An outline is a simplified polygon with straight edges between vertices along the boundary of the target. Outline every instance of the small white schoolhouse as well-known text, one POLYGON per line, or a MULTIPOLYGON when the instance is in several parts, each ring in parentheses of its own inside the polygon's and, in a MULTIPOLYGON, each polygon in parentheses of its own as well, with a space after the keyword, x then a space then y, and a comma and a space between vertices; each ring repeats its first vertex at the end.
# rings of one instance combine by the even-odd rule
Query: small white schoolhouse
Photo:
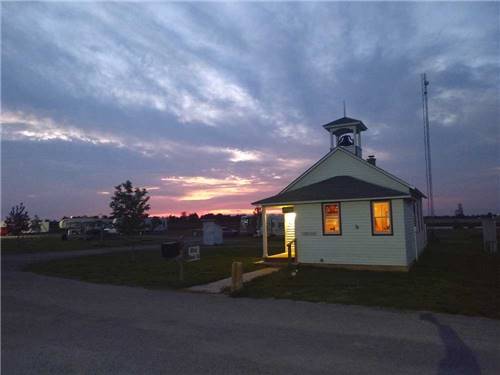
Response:
POLYGON ((262 208, 263 258, 266 262, 280 262, 291 257, 295 263, 347 267, 356 269, 407 270, 426 246, 426 231, 422 213, 422 198, 426 197, 412 185, 376 166, 376 159, 370 155, 366 161, 362 156, 361 133, 368 129, 360 120, 344 117, 322 126, 330 135, 330 151, 322 158, 277 194, 253 203, 262 208), (279 209, 284 213, 285 233, 285 242, 280 249, 268 249, 267 214, 271 209, 279 209))

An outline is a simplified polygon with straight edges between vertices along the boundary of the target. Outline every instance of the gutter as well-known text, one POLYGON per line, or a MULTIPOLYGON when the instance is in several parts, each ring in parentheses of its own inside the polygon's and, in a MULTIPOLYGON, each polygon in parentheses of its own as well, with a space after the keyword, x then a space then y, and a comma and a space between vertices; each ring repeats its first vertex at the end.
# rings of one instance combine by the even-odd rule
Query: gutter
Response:
POLYGON ((303 204, 321 203, 333 201, 338 202, 362 201, 378 200, 399 199, 412 198, 412 195, 401 195, 403 196, 379 197, 368 197, 362 198, 344 199, 332 198, 320 200, 298 201, 290 201, 267 203, 259 203, 259 201, 253 202, 250 204, 257 206, 265 206, 269 207, 282 205, 303 204))

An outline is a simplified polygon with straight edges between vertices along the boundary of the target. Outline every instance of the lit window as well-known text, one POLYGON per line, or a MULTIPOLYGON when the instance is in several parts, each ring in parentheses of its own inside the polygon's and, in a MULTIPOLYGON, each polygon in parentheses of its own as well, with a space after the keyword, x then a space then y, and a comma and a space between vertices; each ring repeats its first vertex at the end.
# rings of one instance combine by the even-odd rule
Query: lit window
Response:
POLYGON ((323 235, 341 235, 341 228, 340 207, 340 203, 330 203, 326 204, 323 204, 323 235))
POLYGON ((371 201, 372 225, 373 235, 392 235, 392 228, 391 205, 391 201, 371 201))

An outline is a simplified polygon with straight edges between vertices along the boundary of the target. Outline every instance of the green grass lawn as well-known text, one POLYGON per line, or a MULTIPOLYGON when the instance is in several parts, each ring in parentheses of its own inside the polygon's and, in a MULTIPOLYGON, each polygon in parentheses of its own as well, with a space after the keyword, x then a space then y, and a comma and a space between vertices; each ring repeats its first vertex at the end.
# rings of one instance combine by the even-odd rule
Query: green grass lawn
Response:
POLYGON ((98 240, 87 240, 79 239, 63 241, 60 234, 29 235, 23 236, 18 239, 14 237, 2 237, 0 246, 2 254, 14 254, 59 251, 68 251, 112 247, 129 246, 133 243, 138 246, 143 245, 158 244, 175 235, 170 233, 166 235, 161 234, 157 235, 147 235, 128 238, 117 236, 106 238, 102 241, 98 240))
MULTIPOLYGON (((244 237, 226 240, 224 245, 201 247, 201 261, 185 263, 185 279, 183 283, 179 282, 177 264, 171 261, 167 261, 161 257, 160 251, 136 251, 134 260, 131 252, 124 252, 57 260, 29 265, 25 270, 46 275, 75 279, 91 282, 120 285, 139 286, 147 288, 178 288, 211 282, 231 276, 231 266, 233 261, 242 261, 245 272, 251 271, 263 266, 254 263, 260 260, 261 252, 261 240, 256 238, 244 237)), ((281 239, 272 239, 273 244, 281 239)))
POLYGON ((414 267, 408 273, 390 272, 358 271, 308 267, 300 267, 295 277, 286 269, 246 284, 241 296, 264 298, 271 297, 320 302, 379 306, 402 309, 412 309, 480 316, 500 319, 500 256, 487 254, 482 251, 482 241, 481 232, 476 230, 441 230, 437 232, 439 242, 432 242, 414 267))

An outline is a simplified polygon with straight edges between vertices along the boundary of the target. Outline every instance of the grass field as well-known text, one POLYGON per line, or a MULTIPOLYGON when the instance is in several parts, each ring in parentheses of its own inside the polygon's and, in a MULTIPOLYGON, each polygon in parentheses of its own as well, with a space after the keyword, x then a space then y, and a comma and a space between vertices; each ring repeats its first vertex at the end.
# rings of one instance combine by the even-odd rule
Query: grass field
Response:
POLYGON ((295 277, 286 269, 246 284, 241 296, 260 298, 281 298, 319 302, 380 306, 401 309, 412 309, 480 316, 500 319, 500 256, 483 253, 481 232, 477 230, 441 230, 436 232, 440 242, 432 242, 414 267, 408 273, 360 271, 306 267, 300 267, 295 277))
POLYGON ((30 253, 38 252, 67 251, 112 247, 131 246, 132 244, 139 245, 159 244, 164 241, 177 235, 177 233, 169 233, 168 235, 160 234, 139 236, 128 238, 118 236, 106 238, 102 241, 98 240, 86 240, 80 239, 63 241, 60 234, 27 235, 18 239, 15 237, 1 237, 1 252, 5 254, 30 253))
MULTIPOLYGON (((57 260, 29 265, 25 270, 46 275, 82 280, 90 282, 121 285, 138 286, 148 288, 177 288, 206 283, 230 276, 232 261, 242 261, 245 272, 254 270, 263 266, 254 264, 261 259, 261 241, 255 238, 247 237, 226 240, 224 245, 218 246, 206 246, 201 248, 201 261, 185 263, 185 282, 179 282, 178 275, 178 267, 175 262, 167 261, 161 257, 160 251, 136 251, 133 259, 131 252, 124 252, 57 260)), ((276 238, 270 241, 274 244, 282 240, 276 238)))

